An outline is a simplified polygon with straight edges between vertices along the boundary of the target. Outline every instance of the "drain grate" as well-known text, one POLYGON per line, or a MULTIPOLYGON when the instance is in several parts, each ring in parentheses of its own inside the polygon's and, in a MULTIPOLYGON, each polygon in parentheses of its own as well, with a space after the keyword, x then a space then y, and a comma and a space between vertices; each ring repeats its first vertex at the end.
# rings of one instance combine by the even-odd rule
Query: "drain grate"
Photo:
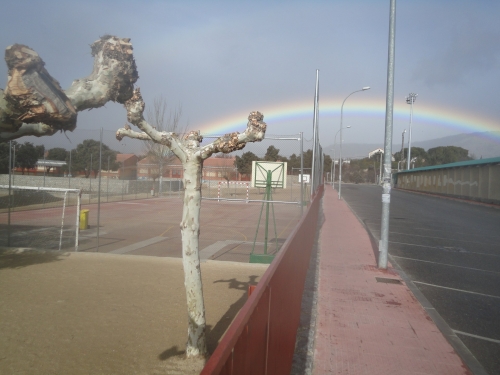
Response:
POLYGON ((400 280, 396 279, 387 278, 377 277, 376 278, 377 282, 387 283, 392 284, 402 284, 400 280))

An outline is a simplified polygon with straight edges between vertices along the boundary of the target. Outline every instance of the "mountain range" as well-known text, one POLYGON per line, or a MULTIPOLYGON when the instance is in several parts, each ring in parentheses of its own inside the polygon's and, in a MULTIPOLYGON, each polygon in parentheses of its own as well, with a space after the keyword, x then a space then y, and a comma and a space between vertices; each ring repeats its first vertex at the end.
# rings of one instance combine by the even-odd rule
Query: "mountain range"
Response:
MULTIPOLYGON (((493 131, 489 132, 481 132, 455 135, 429 140, 417 142, 412 142, 412 147, 421 147, 427 151, 430 148, 442 146, 457 146, 468 150, 470 156, 476 159, 498 157, 500 156, 500 131, 493 131)), ((367 157, 368 153, 379 148, 385 148, 382 143, 359 144, 355 143, 344 143, 342 149, 342 157, 357 159, 367 157)), ((401 150, 401 143, 397 144, 393 144, 392 151, 394 153, 401 150)), ((325 150, 329 150, 333 149, 333 145, 323 148, 325 150)), ((405 147, 408 146, 406 139, 405 141, 405 147)), ((332 156, 333 152, 326 152, 332 156)))

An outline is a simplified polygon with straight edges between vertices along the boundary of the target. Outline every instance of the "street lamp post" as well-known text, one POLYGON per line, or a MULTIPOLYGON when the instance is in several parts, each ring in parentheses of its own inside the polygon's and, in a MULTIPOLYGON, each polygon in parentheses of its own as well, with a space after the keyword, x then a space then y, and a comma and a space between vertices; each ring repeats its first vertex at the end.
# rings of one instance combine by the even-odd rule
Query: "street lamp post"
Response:
POLYGON ((335 169, 334 164, 335 166, 335 147, 333 147, 333 155, 331 169, 331 178, 332 188, 334 188, 334 180, 335 174, 334 176, 335 169))
POLYGON ((400 162, 404 160, 404 134, 406 133, 406 129, 404 129, 404 131, 402 133, 402 144, 400 156, 400 160, 398 162, 398 172, 400 168, 400 162))
MULTIPOLYGON (((340 131, 340 128, 336 133, 334 137, 333 152, 333 157, 332 170, 333 168, 332 175, 332 187, 334 187, 335 169, 335 152, 336 138, 340 131)), ((348 126, 343 129, 351 128, 350 124, 349 126, 348 126)))
POLYGON ((409 133, 409 137, 407 163, 407 167, 408 171, 410 169, 411 151, 411 144, 412 134, 411 130, 413 113, 413 104, 415 101, 418 94, 412 93, 410 93, 406 98, 406 103, 411 105, 410 116, 409 133))
POLYGON ((357 92, 369 90, 371 88, 368 86, 358 90, 357 90, 349 94, 344 100, 341 107, 341 115, 340 130, 339 128, 340 134, 340 144, 339 165, 339 186, 338 199, 341 199, 341 187, 342 159, 342 135, 343 111, 343 107, 346 100, 352 95, 357 92))

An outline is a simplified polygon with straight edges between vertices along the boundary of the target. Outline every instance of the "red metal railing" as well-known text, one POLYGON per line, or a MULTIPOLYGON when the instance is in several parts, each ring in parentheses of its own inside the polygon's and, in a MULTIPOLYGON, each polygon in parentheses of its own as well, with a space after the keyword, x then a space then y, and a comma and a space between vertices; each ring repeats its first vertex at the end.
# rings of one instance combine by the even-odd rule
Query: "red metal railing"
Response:
POLYGON ((301 312, 301 303, 306 275, 317 229, 320 201, 323 194, 323 186, 321 186, 304 215, 277 255, 244 305, 201 372, 201 375, 243 375, 248 374, 263 375, 268 374, 277 375, 290 373, 294 351, 297 330, 301 312))

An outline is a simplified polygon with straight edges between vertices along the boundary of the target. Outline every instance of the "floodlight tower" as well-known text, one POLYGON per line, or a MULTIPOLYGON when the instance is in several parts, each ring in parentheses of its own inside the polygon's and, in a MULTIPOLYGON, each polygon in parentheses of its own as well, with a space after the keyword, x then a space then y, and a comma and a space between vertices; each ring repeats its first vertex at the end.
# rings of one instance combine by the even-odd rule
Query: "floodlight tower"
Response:
POLYGON ((410 168, 411 152, 411 139, 412 134, 411 130, 413 113, 413 104, 415 101, 418 94, 412 93, 410 93, 406 98, 406 103, 411 105, 410 116, 409 133, 409 137, 407 163, 407 170, 411 169, 410 168))
POLYGON ((406 129, 404 129, 404 131, 402 133, 402 144, 400 156, 400 160, 398 162, 398 172, 399 170, 401 161, 405 160, 404 159, 404 134, 406 133, 406 129))

